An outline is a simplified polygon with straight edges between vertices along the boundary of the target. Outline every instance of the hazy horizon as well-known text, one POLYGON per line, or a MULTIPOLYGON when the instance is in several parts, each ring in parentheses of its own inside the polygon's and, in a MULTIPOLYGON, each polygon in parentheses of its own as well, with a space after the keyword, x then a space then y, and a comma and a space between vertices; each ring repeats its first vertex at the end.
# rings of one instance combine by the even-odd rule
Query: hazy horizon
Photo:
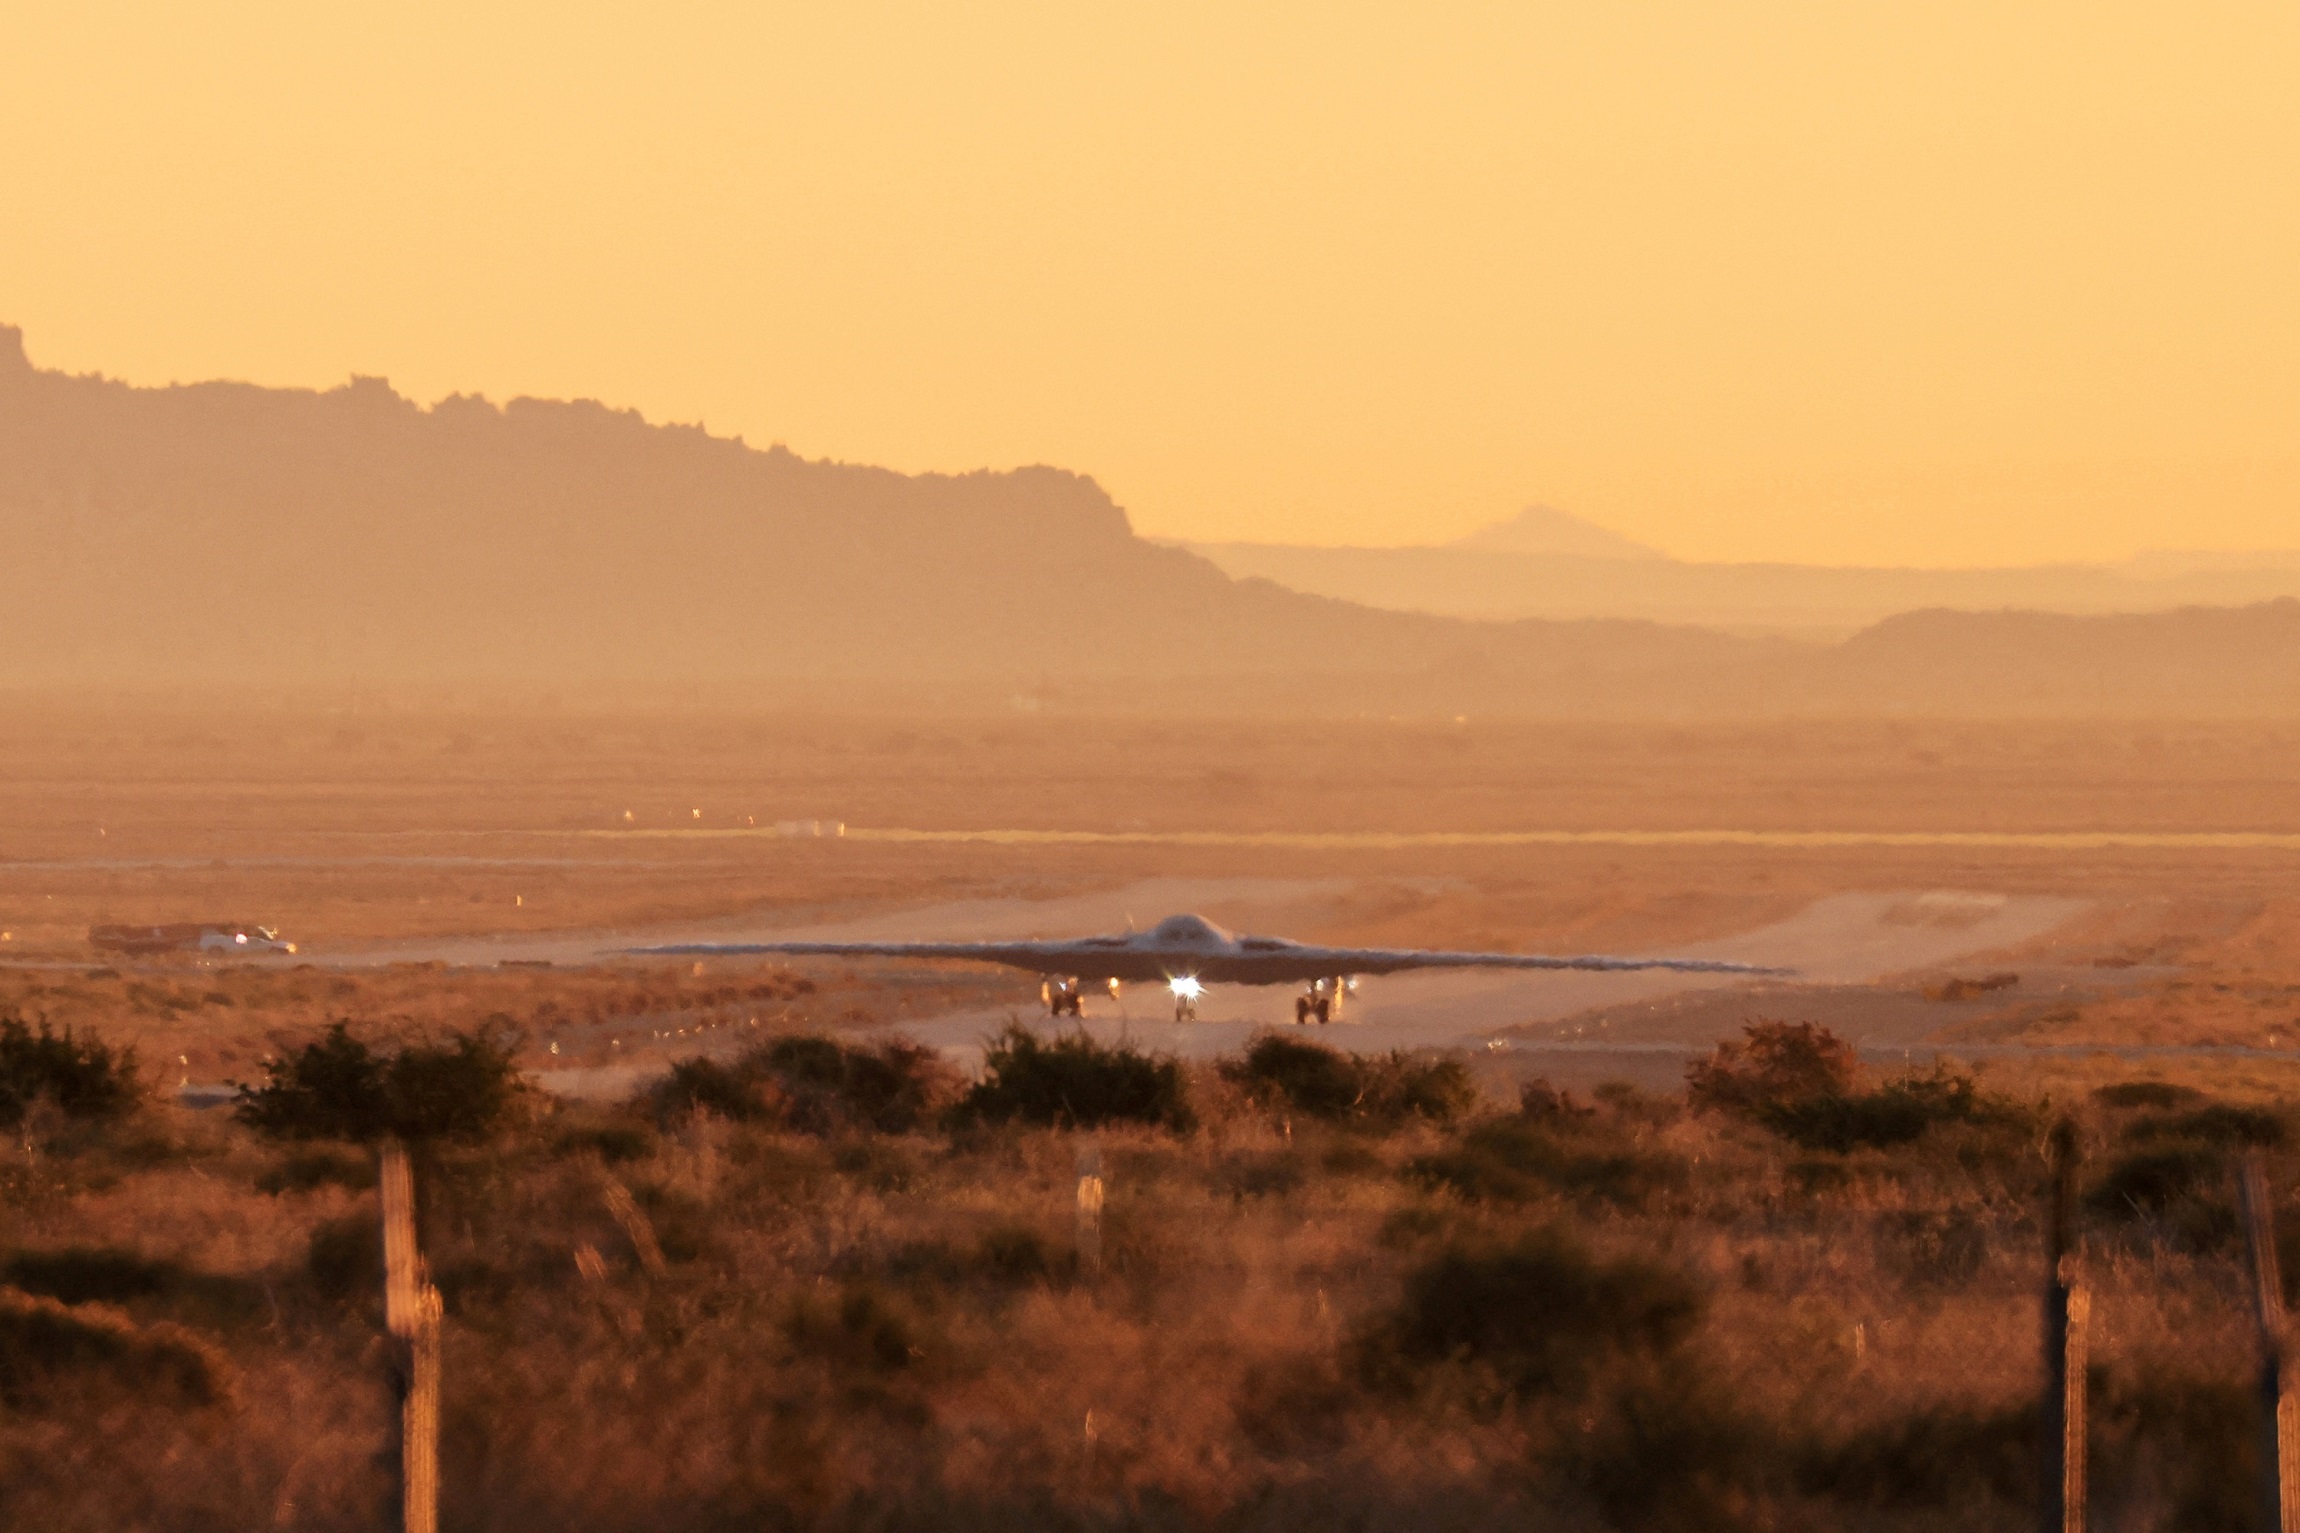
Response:
POLYGON ((2300 504, 2300 303, 2287 276, 2299 247, 2300 17, 2268 5, 2171 12, 2051 6, 1828 14, 1773 4, 1646 17, 1578 7, 1481 5, 1440 13, 1210 7, 1092 16, 1035 6, 961 16, 909 1, 862 13, 564 10, 546 27, 514 8, 417 6, 359 21, 265 3, 218 15, 141 7, 27 7, 8 23, 0 301, 46 365, 149 384, 227 376, 280 387, 386 375, 415 396, 593 398, 826 458, 940 472, 1052 462, 1091 472, 1158 537, 1338 544, 1443 542, 1542 501, 1684 558, 1930 566, 2113 560, 2145 548, 2273 544, 2300 504))
MULTIPOLYGON (((1799 567, 1820 570, 1874 570, 1957 571, 2135 567, 2237 569, 2300 559, 2300 542, 2222 548, 2174 544, 2136 548, 2122 555, 1963 565, 1920 562, 1874 564, 1816 559, 1691 558, 1635 541, 1619 529, 1565 509, 1536 503, 1516 508, 1447 535, 1358 542, 1195 537, 1166 534, 1142 528, 1129 508, 1119 506, 1137 535, 1155 543, 1203 550, 1227 547, 1346 551, 1419 551, 1437 549, 1508 555, 1559 553, 1578 558, 1661 561, 1694 565, 1799 567), (1541 547, 1513 538, 1513 531, 1528 518, 1554 518, 1566 536, 1555 548, 1541 547)), ((478 403, 498 409, 515 402, 595 406, 657 426, 685 426, 689 423, 656 419, 637 406, 592 398, 550 398, 528 395, 496 400, 477 390, 456 389, 428 400, 402 391, 386 377, 349 372, 331 384, 274 386, 243 378, 177 379, 161 384, 145 383, 94 367, 71 376, 147 390, 223 385, 282 392, 330 393, 365 383, 390 389, 394 397, 424 413, 478 403)), ((959 477, 1043 468, 1057 469, 1103 488, 1091 466, 1045 462, 1004 465, 975 464, 956 469, 890 470, 910 478, 959 477)), ((760 450, 788 451, 801 462, 830 466, 892 467, 800 452, 779 438, 764 444, 748 441, 742 432, 719 432, 698 421, 692 427, 710 438, 760 450)), ((60 373, 65 370, 42 363, 25 328, 0 315, 0 344, 20 352, 36 372, 60 373)))

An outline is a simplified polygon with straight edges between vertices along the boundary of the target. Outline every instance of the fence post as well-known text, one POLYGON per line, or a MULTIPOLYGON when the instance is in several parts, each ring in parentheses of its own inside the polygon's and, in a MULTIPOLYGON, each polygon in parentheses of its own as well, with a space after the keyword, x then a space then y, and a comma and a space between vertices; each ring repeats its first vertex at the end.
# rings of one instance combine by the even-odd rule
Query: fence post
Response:
POLYGON ((602 1187, 603 1202, 610 1214, 623 1229, 643 1270, 651 1278, 661 1278, 667 1270, 667 1263, 649 1221, 627 1188, 611 1175, 604 1175, 602 1187))
POLYGON ((1080 1271, 1090 1276, 1099 1274, 1102 1261, 1101 1234, 1101 1216, 1105 1195, 1099 1146, 1090 1145, 1079 1149, 1076 1159, 1077 1178, 1075 1203, 1076 1213, 1076 1248, 1080 1271))
POLYGON ((396 1440, 402 1533, 437 1533, 441 1296, 431 1283, 417 1244, 413 1176, 406 1149, 397 1139, 388 1139, 382 1147, 380 1185, 382 1209, 387 1330, 397 1344, 393 1380, 399 1411, 396 1440))
POLYGON ((2262 1155, 2256 1150, 2247 1154, 2239 1171, 2240 1201, 2251 1260, 2255 1314, 2260 1345, 2259 1387, 2262 1409, 2259 1489, 2263 1526, 2278 1533, 2300 1533, 2300 1400, 2291 1389, 2285 1367, 2288 1332, 2271 1199, 2262 1155))
POLYGON ((2075 1125, 2064 1118, 2051 1132, 2052 1190, 2047 1236, 2048 1278, 2044 1297, 2043 1332, 2046 1385, 2042 1439, 2039 1533, 2083 1533, 2086 1523, 2086 1373, 2088 1357, 2089 1295, 2078 1281, 2072 1237, 2077 1141, 2075 1125))

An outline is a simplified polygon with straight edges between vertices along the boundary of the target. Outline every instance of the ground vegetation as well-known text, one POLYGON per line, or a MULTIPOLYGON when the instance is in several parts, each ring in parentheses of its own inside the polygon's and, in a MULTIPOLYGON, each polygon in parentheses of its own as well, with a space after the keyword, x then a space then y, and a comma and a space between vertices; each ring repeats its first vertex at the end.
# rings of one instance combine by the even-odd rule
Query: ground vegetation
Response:
MULTIPOLYGON (((614 1099, 479 1114, 439 1107, 481 1048, 458 1038, 428 1043, 420 1233, 447 1311, 446 1526, 461 1529, 1427 1527, 2015 1529, 2032 1521, 2044 1124, 2071 1116, 2083 1137, 2081 1252, 2095 1295, 2096 1505, 2122 1527, 2240 1528, 2256 1407, 2229 1167, 2255 1150, 2292 1187, 2283 1101, 2219 1086, 2130 1079, 2077 1095, 1951 1069, 1870 1079, 1842 1070, 1789 1101, 1914 1101, 1914 1132, 1817 1135, 1750 1095, 1725 1108, 1704 1085, 1751 1058, 1755 1035, 1701 1062, 1693 1092, 1526 1083, 1511 1102, 1453 1090, 1367 1115, 1372 1086, 1447 1060, 1323 1051, 1292 1037, 1205 1064, 1018 1030, 990 1040, 991 1066, 973 1087, 904 1045, 790 1032, 614 1099), (1087 1148, 1106 1188, 1097 1262, 1080 1257, 1074 1189, 1087 1148)), ((0 1482, 27 1527, 382 1527, 388 1386, 377 1352, 380 1259, 372 1151, 410 1047, 352 1024, 309 1040, 232 1111, 191 1112, 146 1092, 111 1117, 34 1114, 1 1147, 0 1482)))

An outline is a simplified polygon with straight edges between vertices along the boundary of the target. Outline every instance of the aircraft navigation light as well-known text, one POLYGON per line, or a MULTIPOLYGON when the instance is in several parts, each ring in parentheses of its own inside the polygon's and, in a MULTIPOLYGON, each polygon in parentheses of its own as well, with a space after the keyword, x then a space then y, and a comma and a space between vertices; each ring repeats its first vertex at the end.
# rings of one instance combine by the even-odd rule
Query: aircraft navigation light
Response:
POLYGON ((1195 999, 1203 993, 1203 985, 1194 975, 1182 975, 1170 978, 1170 988, 1177 997, 1195 999))

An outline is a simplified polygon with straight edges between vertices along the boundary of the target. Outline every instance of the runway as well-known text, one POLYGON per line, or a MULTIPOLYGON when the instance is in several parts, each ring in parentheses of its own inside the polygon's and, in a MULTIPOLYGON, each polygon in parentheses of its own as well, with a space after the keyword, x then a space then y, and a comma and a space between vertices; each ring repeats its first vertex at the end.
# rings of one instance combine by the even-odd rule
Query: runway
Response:
MULTIPOLYGON (((1324 1042, 1360 1052, 1407 1048, 1539 1049, 1573 1042, 1534 1036, 1534 1029, 1594 1010, 1703 990, 1746 990, 1753 996, 1787 997, 1803 986, 1861 984, 2031 942, 2086 910, 2084 901, 2056 897, 1949 891, 1889 891, 1828 896, 1781 922, 1723 939, 1674 947, 1669 954, 1795 969, 1794 979, 1754 981, 1729 975, 1656 971, 1627 973, 1494 971, 1449 971, 1364 978, 1340 1022, 1310 1030, 1324 1042)), ((1149 986, 1123 992, 1118 1002, 1091 999, 1082 1026, 1099 1039, 1130 1038, 1142 1046, 1191 1058, 1232 1052, 1263 1027, 1293 1024, 1293 987, 1223 987, 1209 991, 1196 1022, 1175 1023, 1164 990, 1149 986)), ((986 1009, 902 1023, 905 1034, 961 1057, 978 1055, 980 1040, 1015 1016, 1042 1030, 1057 1025, 1041 1015, 986 1009)), ((867 934, 857 931, 821 940, 930 940, 945 933, 940 911, 879 918, 867 934)), ((1668 1039, 1640 1045, 1682 1052, 1690 1040, 1668 1039)), ((984 931, 985 936, 1025 935, 1021 932, 984 931)))

